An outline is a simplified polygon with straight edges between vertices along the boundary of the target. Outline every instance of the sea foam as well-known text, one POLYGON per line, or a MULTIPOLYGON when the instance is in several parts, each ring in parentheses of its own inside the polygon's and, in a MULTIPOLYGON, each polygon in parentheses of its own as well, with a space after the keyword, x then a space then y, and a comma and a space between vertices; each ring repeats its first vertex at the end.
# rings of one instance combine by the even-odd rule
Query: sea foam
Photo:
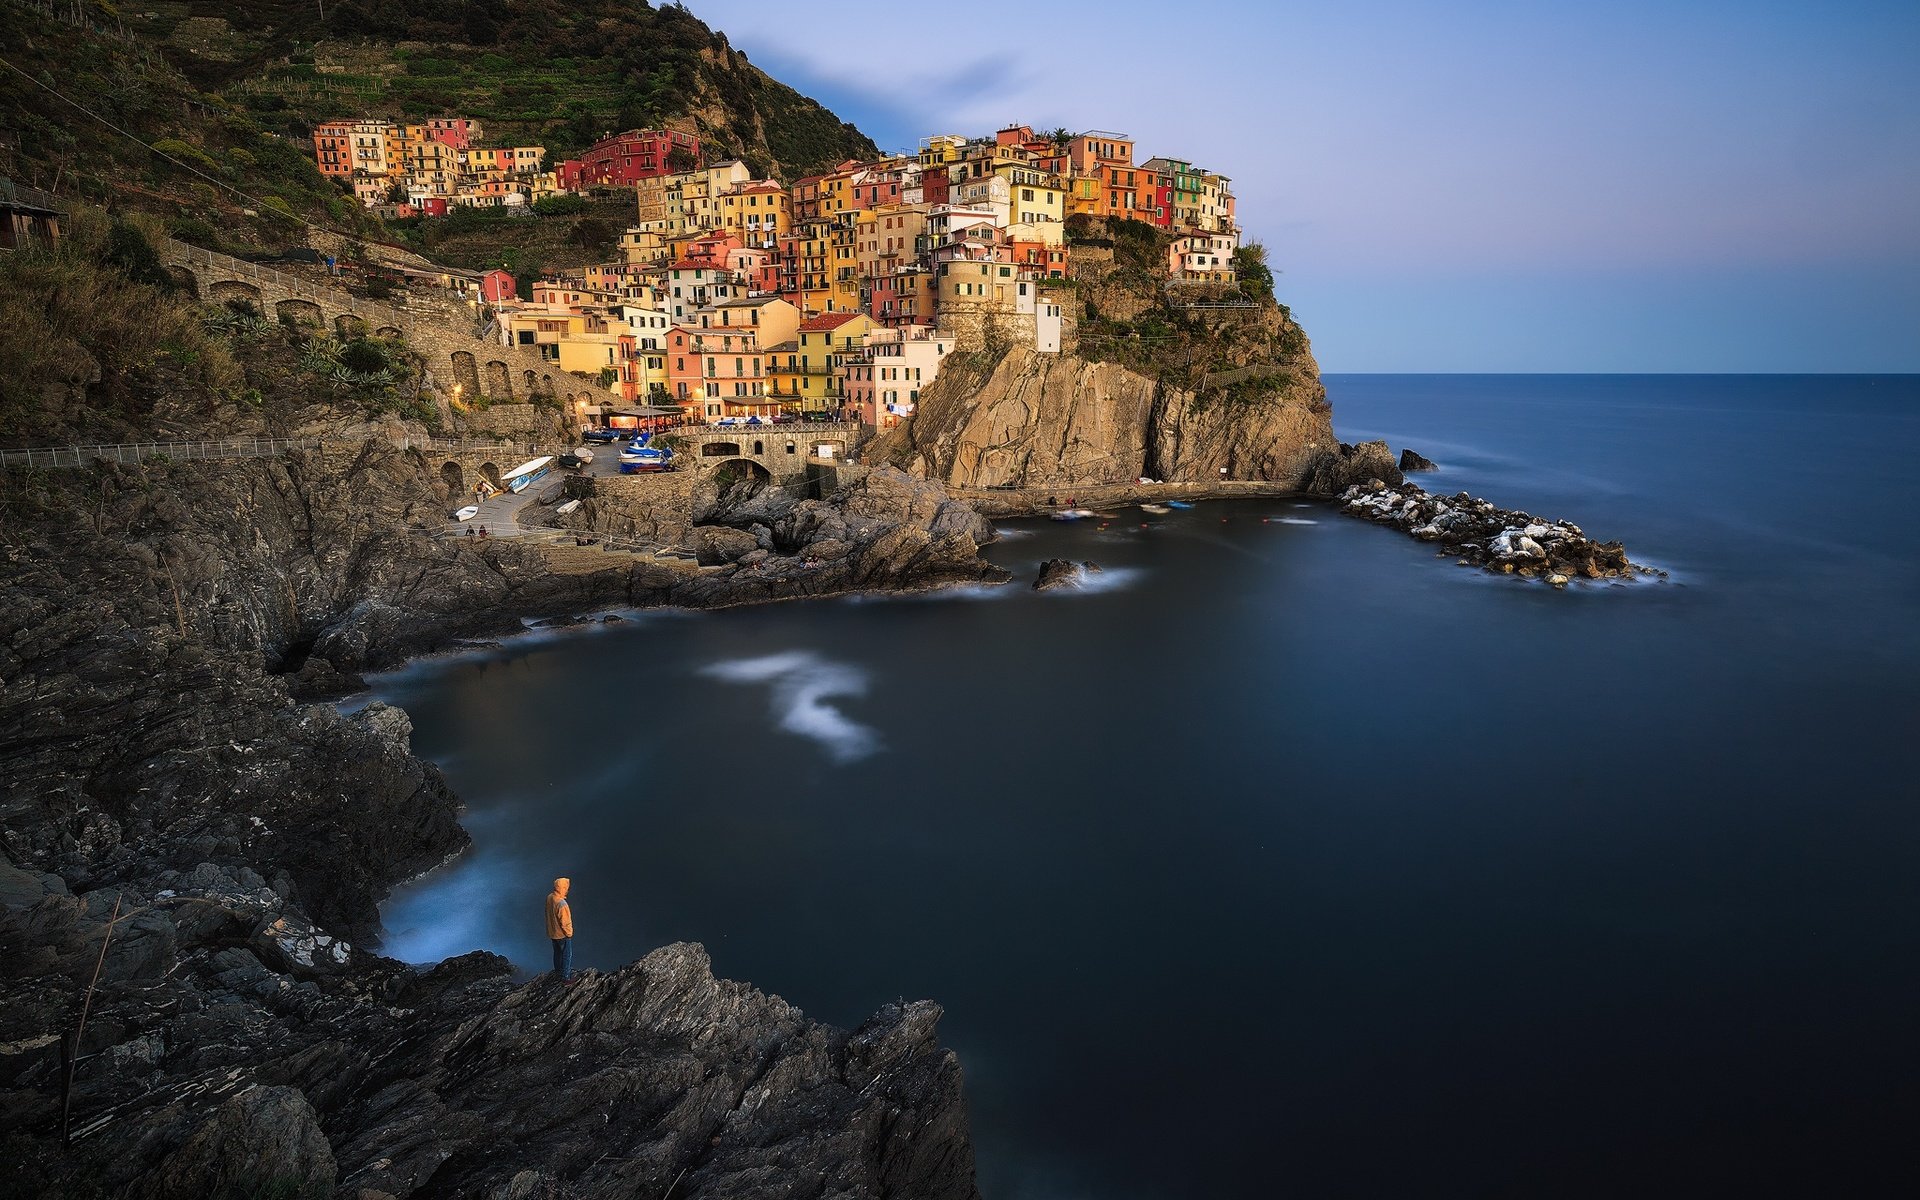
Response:
POLYGON ((702 668, 701 674, 730 683, 769 686, 771 707, 778 729, 819 742, 835 762, 848 763, 870 756, 881 748, 877 731, 850 718, 831 702, 834 698, 863 696, 867 689, 866 675, 855 667, 828 661, 809 651, 792 651, 746 659, 728 660, 702 668))

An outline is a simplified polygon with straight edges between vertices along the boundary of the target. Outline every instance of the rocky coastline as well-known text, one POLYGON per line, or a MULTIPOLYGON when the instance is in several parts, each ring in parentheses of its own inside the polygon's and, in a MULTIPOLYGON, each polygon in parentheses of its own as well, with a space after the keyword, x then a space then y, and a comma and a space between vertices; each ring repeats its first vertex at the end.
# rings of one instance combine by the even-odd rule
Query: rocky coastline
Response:
POLYGON ((1508 510, 1461 492, 1449 497, 1434 496, 1413 483, 1390 484, 1377 479, 1348 486, 1335 505, 1344 514, 1398 529, 1419 540, 1439 545, 1441 554, 1456 557, 1456 564, 1541 581, 1561 589, 1576 580, 1596 581, 1667 577, 1664 571, 1631 562, 1621 542, 1596 542, 1571 522, 1542 519, 1520 510, 1508 510))
POLYGON ((429 537, 445 516, 432 461, 373 437, 349 453, 9 476, 0 639, 0 1119, 9 1133, 0 1184, 6 1194, 195 1197, 224 1194, 566 1196, 784 1196, 812 1188, 849 1196, 976 1196, 959 1063, 938 1041, 936 1004, 891 1005, 855 1031, 832 1030, 748 986, 714 979, 699 947, 674 946, 568 989, 518 981, 505 959, 476 953, 421 971, 376 954, 379 902, 393 886, 464 850, 458 803, 437 768, 411 754, 406 714, 376 703, 350 716, 307 700, 356 688, 361 672, 519 632, 530 622, 629 605, 718 606, 858 589, 903 589, 1006 577, 979 557, 973 536, 992 529, 924 484, 898 491, 882 480, 836 500, 795 502, 780 517, 815 559, 717 552, 715 564, 691 571, 614 553, 588 571, 559 572, 534 544, 429 537))

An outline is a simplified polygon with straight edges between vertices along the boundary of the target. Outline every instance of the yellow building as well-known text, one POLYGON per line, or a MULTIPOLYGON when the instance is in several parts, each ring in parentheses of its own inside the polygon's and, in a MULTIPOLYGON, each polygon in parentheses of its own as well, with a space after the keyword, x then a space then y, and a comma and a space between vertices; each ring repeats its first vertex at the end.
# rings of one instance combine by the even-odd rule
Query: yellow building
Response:
POLYGON ((736 236, 749 248, 776 250, 779 238, 791 230, 791 197, 779 183, 769 180, 750 180, 731 189, 720 198, 719 228, 736 236))
POLYGON ((837 371, 844 357, 861 353, 866 334, 877 326, 869 316, 855 311, 818 314, 800 324, 794 348, 781 347, 770 355, 770 374, 777 390, 784 395, 797 397, 798 406, 804 410, 838 409, 844 399, 837 371))
POLYGON ((1006 180, 1009 186, 1009 224, 1039 224, 1045 222, 1063 222, 1067 214, 1067 192, 1061 175, 1014 163, 999 163, 993 172, 1006 180))
POLYGON ((829 244, 826 310, 852 312, 861 311, 861 277, 858 259, 858 229, 857 214, 847 213, 829 229, 829 244))

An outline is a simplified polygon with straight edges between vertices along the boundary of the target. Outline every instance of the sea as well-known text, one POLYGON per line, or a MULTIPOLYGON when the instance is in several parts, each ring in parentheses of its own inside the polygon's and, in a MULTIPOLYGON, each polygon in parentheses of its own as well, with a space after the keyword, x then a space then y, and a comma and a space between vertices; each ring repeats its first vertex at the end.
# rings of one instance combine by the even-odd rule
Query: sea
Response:
POLYGON ((846 1027, 895 999, 935 998, 964 1069, 983 1192, 994 1200, 1279 1196, 1920 1195, 1920 509, 1908 477, 1920 445, 1920 376, 1329 376, 1338 434, 1417 449, 1440 466, 1419 483, 1576 523, 1668 577, 1553 588, 1458 567, 1430 546, 1306 500, 1212 502, 1160 516, 1128 509, 1097 522, 1007 521, 989 555, 1018 577, 1005 587, 695 613, 653 611, 412 665, 376 682, 468 805, 473 852, 397 893, 385 909, 386 953, 419 962, 486 947, 533 973, 548 963, 540 903, 553 876, 572 877, 578 964, 612 969, 670 941, 704 942, 716 968, 846 1027), (1101 566, 1082 590, 1032 592, 1037 564, 1061 556, 1101 566))

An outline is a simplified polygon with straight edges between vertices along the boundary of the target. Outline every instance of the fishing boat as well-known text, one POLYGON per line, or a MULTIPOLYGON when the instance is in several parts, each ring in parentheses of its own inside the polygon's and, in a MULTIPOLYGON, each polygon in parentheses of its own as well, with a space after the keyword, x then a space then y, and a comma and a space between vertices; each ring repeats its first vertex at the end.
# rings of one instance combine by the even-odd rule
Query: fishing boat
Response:
POLYGON ((670 448, 652 446, 650 434, 641 434, 620 452, 621 471, 625 474, 658 472, 672 469, 673 452, 670 448))
POLYGON ((1172 511, 1169 505, 1156 503, 1141 503, 1140 508, 1145 512, 1153 514, 1166 514, 1172 511))
POLYGON ((1190 502, 1178 500, 1171 500, 1167 502, 1167 507, 1174 509, 1190 509, 1195 506, 1190 502))
POLYGON ((465 522, 477 516, 479 512, 479 506, 470 505, 461 508, 456 511, 454 515, 455 521, 465 522))

